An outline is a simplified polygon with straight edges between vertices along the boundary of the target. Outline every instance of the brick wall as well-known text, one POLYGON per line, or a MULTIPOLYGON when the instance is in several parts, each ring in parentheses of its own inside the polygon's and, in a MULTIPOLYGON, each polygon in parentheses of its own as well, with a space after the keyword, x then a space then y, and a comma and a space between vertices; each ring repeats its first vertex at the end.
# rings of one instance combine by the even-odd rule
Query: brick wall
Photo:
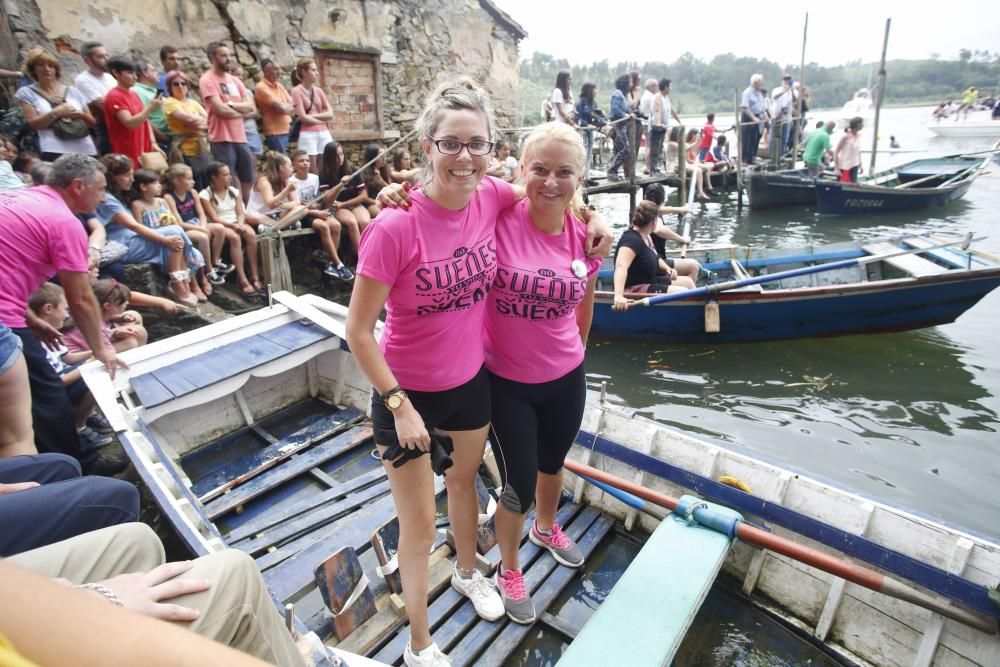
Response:
POLYGON ((330 124, 331 132, 338 140, 351 141, 380 140, 382 135, 381 98, 381 75, 378 55, 373 54, 316 50, 316 60, 320 64, 321 84, 328 96, 334 119, 330 124))

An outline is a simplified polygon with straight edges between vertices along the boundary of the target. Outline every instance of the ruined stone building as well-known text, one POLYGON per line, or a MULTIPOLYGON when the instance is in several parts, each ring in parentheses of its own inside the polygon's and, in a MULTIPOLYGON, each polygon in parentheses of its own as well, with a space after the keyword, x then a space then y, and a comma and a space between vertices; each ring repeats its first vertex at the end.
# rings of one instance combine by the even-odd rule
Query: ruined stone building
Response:
POLYGON ((197 76, 208 66, 204 48, 211 41, 223 40, 233 45, 235 57, 248 73, 259 79, 259 61, 266 56, 276 59, 287 73, 301 57, 314 58, 336 117, 330 128, 336 139, 349 142, 390 141, 410 130, 426 95, 437 83, 459 74, 471 76, 492 94, 502 126, 516 113, 518 88, 518 42, 526 36, 522 27, 487 0, 95 0, 0 0, 0 67, 16 69, 28 48, 40 44, 59 54, 66 82, 85 66, 77 52, 85 41, 101 41, 112 54, 128 54, 158 62, 159 47, 169 44, 180 50, 187 73, 197 76))

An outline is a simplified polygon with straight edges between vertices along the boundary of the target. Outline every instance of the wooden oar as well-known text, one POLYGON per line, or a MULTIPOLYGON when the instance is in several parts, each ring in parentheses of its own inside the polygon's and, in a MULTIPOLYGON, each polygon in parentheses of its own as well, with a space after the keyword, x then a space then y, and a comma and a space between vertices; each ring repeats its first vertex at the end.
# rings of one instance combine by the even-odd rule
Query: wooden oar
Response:
MULTIPOLYGON (((986 633, 994 635, 998 633, 998 621, 968 611, 909 587, 874 570, 797 543, 746 523, 737 522, 734 536, 745 542, 788 557, 890 597, 906 601, 986 633)), ((567 458, 564 464, 567 469, 610 493, 627 504, 662 520, 666 514, 661 508, 673 511, 678 507, 679 500, 587 465, 567 458)), ((695 510, 695 519, 699 510, 695 510)))
POLYGON ((960 246, 965 251, 973 241, 980 241, 987 237, 973 238, 970 232, 964 239, 922 248, 916 248, 889 253, 865 256, 758 276, 741 280, 734 280, 684 291, 647 297, 629 302, 629 307, 646 306, 689 298, 713 297, 719 293, 743 287, 777 281, 784 279, 877 262, 911 254, 918 254, 947 247, 960 246))

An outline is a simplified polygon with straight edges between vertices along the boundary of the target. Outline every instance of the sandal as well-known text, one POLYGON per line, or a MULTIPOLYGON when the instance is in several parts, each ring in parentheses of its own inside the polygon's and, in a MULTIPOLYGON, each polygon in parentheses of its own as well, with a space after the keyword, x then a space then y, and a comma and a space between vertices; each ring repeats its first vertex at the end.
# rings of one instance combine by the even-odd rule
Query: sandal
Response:
POLYGON ((202 280, 200 287, 203 293, 208 297, 212 296, 214 290, 212 285, 210 281, 206 278, 202 280))
POLYGON ((246 297, 253 297, 257 295, 257 291, 252 284, 248 281, 243 281, 241 284, 241 293, 246 297))
POLYGON ((187 295, 181 296, 178 292, 178 286, 184 286, 187 290, 187 285, 190 279, 190 274, 188 270, 182 270, 169 273, 170 280, 166 288, 167 292, 172 299, 180 303, 190 306, 198 306, 198 298, 188 291, 187 295))
POLYGON ((266 291, 265 285, 258 279, 253 279, 252 283, 255 291, 259 293, 266 291))

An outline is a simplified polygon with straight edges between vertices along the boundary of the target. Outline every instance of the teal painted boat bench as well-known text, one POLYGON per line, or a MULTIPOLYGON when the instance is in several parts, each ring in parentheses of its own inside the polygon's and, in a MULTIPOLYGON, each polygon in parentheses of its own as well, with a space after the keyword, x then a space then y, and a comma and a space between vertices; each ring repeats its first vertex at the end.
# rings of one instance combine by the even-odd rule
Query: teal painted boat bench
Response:
MULTIPOLYGON (((559 667, 605 667, 609 665, 628 665, 632 667, 648 667, 670 664, 715 579, 734 540, 724 533, 684 520, 675 513, 667 517, 653 533, 611 592, 567 649, 558 663, 559 667)), ((727 508, 684 495, 680 501, 707 506, 722 517, 742 519, 739 514, 727 508)))

